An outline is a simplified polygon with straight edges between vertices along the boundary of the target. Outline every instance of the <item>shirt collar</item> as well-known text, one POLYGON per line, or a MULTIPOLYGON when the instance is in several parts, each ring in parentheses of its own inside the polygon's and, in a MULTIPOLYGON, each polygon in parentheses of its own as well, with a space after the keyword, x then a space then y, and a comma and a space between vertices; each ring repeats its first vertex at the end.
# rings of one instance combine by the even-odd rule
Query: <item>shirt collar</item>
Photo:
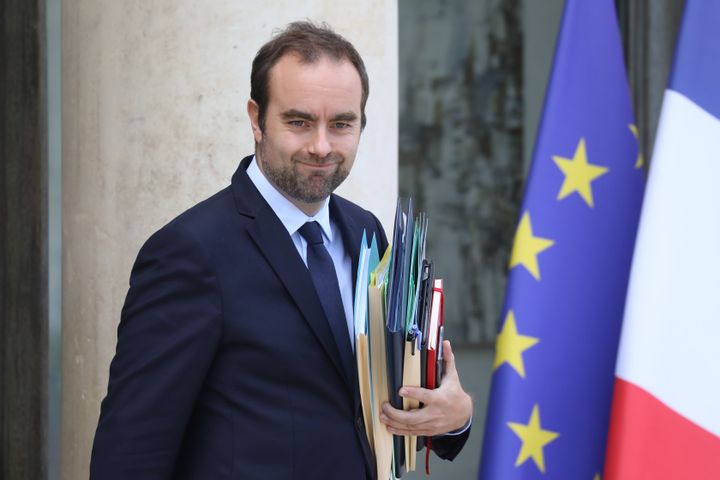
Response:
POLYGON ((250 179, 259 192, 277 216, 290 235, 295 234, 299 228, 309 221, 317 221, 321 227, 324 234, 329 242, 333 241, 332 230, 330 226, 329 207, 329 197, 325 199, 321 208, 314 216, 310 217, 303 212, 276 189, 265 176, 258 166, 257 161, 254 155, 247 169, 247 173, 250 179))

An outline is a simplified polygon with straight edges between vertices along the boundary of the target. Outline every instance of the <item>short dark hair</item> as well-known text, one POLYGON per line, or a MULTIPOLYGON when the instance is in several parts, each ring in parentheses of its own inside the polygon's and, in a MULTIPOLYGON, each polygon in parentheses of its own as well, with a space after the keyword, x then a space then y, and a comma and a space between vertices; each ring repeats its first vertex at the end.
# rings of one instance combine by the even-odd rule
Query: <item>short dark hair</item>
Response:
POLYGON ((300 21, 291 23, 260 48, 253 61, 251 75, 251 99, 255 101, 259 108, 258 121, 260 129, 264 131, 266 115, 269 99, 269 73, 273 66, 285 55, 291 53, 297 55, 302 63, 313 64, 323 56, 327 56, 336 61, 347 60, 355 67, 360 77, 362 87, 361 108, 361 125, 363 129, 366 123, 365 107, 369 93, 369 79, 362 59, 352 44, 340 35, 336 33, 325 23, 317 25, 309 21, 300 21))

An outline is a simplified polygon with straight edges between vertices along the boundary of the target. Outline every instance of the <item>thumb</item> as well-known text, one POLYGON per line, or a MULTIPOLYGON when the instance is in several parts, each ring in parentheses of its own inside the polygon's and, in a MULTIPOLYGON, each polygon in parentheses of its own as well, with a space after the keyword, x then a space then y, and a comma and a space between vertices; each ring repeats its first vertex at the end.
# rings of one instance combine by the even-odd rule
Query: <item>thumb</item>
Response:
POLYGON ((444 367, 443 378, 453 376, 457 376, 454 353, 453 353, 450 341, 445 339, 443 342, 443 369, 444 367))

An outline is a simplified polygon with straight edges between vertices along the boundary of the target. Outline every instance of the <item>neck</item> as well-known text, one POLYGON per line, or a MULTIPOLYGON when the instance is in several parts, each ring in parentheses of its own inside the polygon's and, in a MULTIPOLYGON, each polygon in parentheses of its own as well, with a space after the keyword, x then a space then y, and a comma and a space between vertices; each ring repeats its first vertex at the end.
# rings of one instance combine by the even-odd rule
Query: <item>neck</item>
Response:
POLYGON ((308 204, 309 203, 302 202, 288 196, 283 192, 279 190, 281 194, 297 207, 299 209, 309 217, 313 217, 322 207, 324 201, 308 204))

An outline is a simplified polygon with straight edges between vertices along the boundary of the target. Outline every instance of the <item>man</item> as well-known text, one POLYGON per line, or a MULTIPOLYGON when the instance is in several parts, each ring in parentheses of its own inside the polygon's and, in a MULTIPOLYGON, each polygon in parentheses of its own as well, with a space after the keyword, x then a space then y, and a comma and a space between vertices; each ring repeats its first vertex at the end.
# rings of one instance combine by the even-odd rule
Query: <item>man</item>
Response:
MULTIPOLYGON (((118 332, 118 342, 92 452, 91 479, 276 479, 373 479, 376 474, 362 419, 351 340, 353 280, 363 229, 378 236, 381 249, 388 243, 376 216, 331 193, 347 176, 353 164, 365 118, 368 82, 363 62, 351 44, 328 29, 302 22, 293 24, 260 49, 253 63, 248 108, 257 154, 243 160, 229 187, 187 211, 157 232, 143 245, 134 266, 118 332)), ((447 343, 446 375, 439 390, 402 389, 401 394, 418 398, 425 407, 408 413, 385 406, 382 417, 392 433, 437 436, 433 443, 436 454, 452 459, 465 444, 472 407, 469 396, 460 388, 451 349, 447 343)))

